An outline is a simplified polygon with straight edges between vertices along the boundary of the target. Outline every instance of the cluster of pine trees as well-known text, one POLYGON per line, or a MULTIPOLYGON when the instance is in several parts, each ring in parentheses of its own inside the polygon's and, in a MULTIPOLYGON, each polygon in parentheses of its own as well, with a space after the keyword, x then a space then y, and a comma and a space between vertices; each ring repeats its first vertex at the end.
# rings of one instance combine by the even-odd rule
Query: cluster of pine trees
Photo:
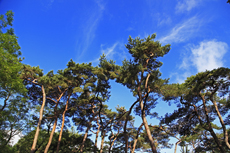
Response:
POLYGON ((229 138, 230 112, 229 114, 230 102, 230 69, 226 68, 220 68, 209 71, 202 72, 188 78, 181 84, 169 84, 167 79, 162 79, 160 69, 163 63, 159 59, 165 55, 170 51, 170 45, 162 46, 159 41, 154 41, 156 35, 154 34, 144 39, 129 37, 126 47, 132 58, 129 60, 124 60, 122 65, 117 65, 114 61, 106 59, 105 55, 101 56, 99 65, 95 67, 90 64, 84 63, 80 64, 70 60, 64 70, 60 70, 55 74, 52 70, 46 74, 38 67, 22 64, 20 48, 16 37, 12 28, 13 13, 9 11, 4 15, 0 15, 0 96, 1 100, 0 113, 0 150, 5 153, 46 152, 44 153, 58 152, 62 153, 77 152, 81 153, 84 152, 111 152, 115 153, 126 152, 134 152, 139 150, 157 153, 162 148, 171 148, 173 144, 169 144, 169 139, 173 137, 179 140, 174 146, 174 151, 177 152, 177 144, 181 146, 183 152, 189 152, 188 145, 191 152, 219 152, 224 153, 230 150, 229 138), (110 84, 111 80, 123 85, 128 88, 136 99, 136 101, 125 101, 131 105, 127 110, 123 107, 117 107, 114 112, 104 103, 109 101, 111 85, 110 84), (160 118, 160 125, 152 125, 147 120, 146 116, 156 117, 158 112, 152 112, 158 101, 177 104, 177 110, 160 118), (134 112, 136 115, 141 117, 142 121, 139 127, 134 126, 134 117, 130 114, 134 112), (11 144, 12 138, 20 134, 24 135, 13 147, 11 144), (95 140, 89 139, 90 134, 95 134, 95 140), (98 148, 98 137, 101 137, 100 148, 98 148), (70 126, 72 122, 75 126, 70 126), (85 134, 78 134, 82 132, 85 134))

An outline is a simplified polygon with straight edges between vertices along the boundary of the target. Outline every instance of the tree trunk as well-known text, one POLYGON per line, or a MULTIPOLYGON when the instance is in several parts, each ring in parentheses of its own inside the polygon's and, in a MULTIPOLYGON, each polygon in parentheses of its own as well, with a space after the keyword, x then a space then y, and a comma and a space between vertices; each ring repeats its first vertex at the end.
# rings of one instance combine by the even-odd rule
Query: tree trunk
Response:
POLYGON ((208 114, 208 111, 206 105, 206 101, 203 94, 202 96, 200 92, 200 95, 202 99, 204 108, 204 113, 205 111, 206 118, 208 125, 208 130, 211 134, 220 150, 222 153, 225 153, 225 151, 218 138, 213 130, 213 129, 210 122, 208 114))
POLYGON ((47 153, 52 141, 53 136, 56 129, 56 127, 59 113, 58 115, 57 110, 57 109, 59 102, 63 95, 66 91, 68 89, 66 89, 62 92, 60 90, 59 88, 59 90, 61 93, 62 94, 60 94, 58 99, 56 99, 56 102, 50 98, 50 99, 56 103, 54 110, 55 116, 55 120, 52 131, 50 135, 50 137, 47 145, 45 149, 44 153, 47 153))
POLYGON ((52 131, 51 132, 49 140, 44 152, 45 153, 47 153, 52 141, 53 136, 56 129, 57 121, 58 117, 57 119, 57 115, 55 119, 55 120, 52 131))
POLYGON ((84 152, 83 151, 84 146, 88 133, 88 132, 91 127, 91 123, 87 128, 85 132, 85 134, 80 148, 80 153, 84 152))
POLYGON ((124 127, 124 131, 125 143, 125 153, 129 152, 128 151, 128 137, 126 129, 127 129, 127 125, 129 116, 131 113, 132 109, 135 105, 138 101, 139 103, 139 100, 135 101, 137 102, 134 102, 130 108, 128 113, 127 113, 124 127))
POLYGON ((226 144, 229 149, 230 149, 230 145, 228 141, 228 133, 226 129, 226 127, 221 115, 217 106, 216 101, 212 100, 213 103, 215 107, 215 109, 217 113, 219 119, 222 126, 223 131, 224 135, 224 139, 226 144))
MULTIPOLYGON (((103 147, 105 135, 105 132, 103 132, 101 144, 100 153, 104 152, 103 151, 103 147)), ((103 131, 104 131, 104 130, 103 129, 103 131)))
POLYGON ((116 141, 117 137, 118 133, 119 134, 118 132, 115 138, 114 138, 111 144, 109 149, 109 153, 111 152, 113 146, 115 141, 116 141))
POLYGON ((57 150, 56 153, 60 152, 59 151, 60 144, 62 136, 64 126, 65 120, 65 114, 68 108, 68 104, 70 96, 69 94, 66 104, 65 109, 62 115, 62 124, 60 132, 57 146, 57 150))
POLYGON ((4 104, 0 111, 3 111, 7 104, 7 102, 9 99, 11 95, 11 93, 9 92, 5 100, 4 99, 4 104))
POLYGON ((136 137, 134 141, 133 147, 131 153, 134 153, 135 149, 138 139, 138 137, 140 133, 141 128, 143 125, 143 123, 139 126, 136 137))
POLYGON ((39 123, 38 121, 36 132, 34 138, 33 144, 31 150, 31 152, 29 153, 34 153, 36 146, 37 141, 39 134, 40 127, 43 115, 43 112, 46 100, 46 96, 44 86, 43 85, 41 86, 42 90, 43 98, 43 102, 41 108, 40 107, 40 112, 39 123))
POLYGON ((177 149, 177 145, 181 143, 181 140, 180 140, 176 142, 175 146, 174 153, 176 153, 177 149))
POLYGON ((148 125, 145 115, 145 112, 143 104, 143 100, 140 101, 140 106, 142 114, 142 120, 145 127, 146 132, 149 140, 150 141, 150 145, 153 153, 157 153, 156 147, 155 146, 154 141, 152 137, 151 132, 148 125))
POLYGON ((98 118, 97 117, 97 122, 98 128, 96 133, 95 142, 94 149, 94 153, 97 153, 97 142, 100 130, 100 126, 98 118))

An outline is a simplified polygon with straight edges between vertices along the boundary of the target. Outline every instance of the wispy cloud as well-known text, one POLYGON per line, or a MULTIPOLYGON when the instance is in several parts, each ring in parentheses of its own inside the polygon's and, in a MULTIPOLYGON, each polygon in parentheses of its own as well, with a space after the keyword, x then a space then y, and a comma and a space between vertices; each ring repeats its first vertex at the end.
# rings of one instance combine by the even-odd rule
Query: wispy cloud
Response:
MULTIPOLYGON (((120 43, 117 42, 112 45, 112 46, 105 49, 102 48, 106 45, 101 44, 100 48, 101 46, 101 54, 105 54, 107 59, 113 59, 113 56, 115 53, 116 52, 115 49, 118 45, 120 43)), ((91 61, 93 63, 99 62, 100 57, 98 57, 98 58, 91 61)))
POLYGON ((115 52, 115 48, 117 47, 118 43, 117 41, 116 43, 114 43, 111 47, 104 49, 103 50, 103 45, 101 45, 101 53, 107 55, 105 56, 109 59, 112 59, 115 52))
POLYGON ((228 49, 228 45, 224 42, 213 40, 209 41, 204 41, 199 44, 199 45, 192 48, 191 49, 192 54, 191 57, 192 64, 196 67, 197 71, 199 72, 207 70, 211 70, 215 68, 221 67, 224 65, 223 60, 224 55, 227 51, 228 49))
POLYGON ((99 0, 97 0, 95 1, 98 7, 97 8, 94 12, 92 12, 88 18, 88 19, 84 24, 84 28, 82 29, 83 35, 83 36, 80 41, 79 40, 77 44, 78 46, 78 50, 81 51, 80 56, 79 54, 77 59, 83 58, 82 57, 85 53, 93 41, 95 37, 95 32, 103 15, 103 10, 104 12, 105 7, 101 1, 99 0))
POLYGON ((154 15, 157 20, 157 25, 160 26, 164 25, 171 24, 172 20, 171 20, 170 16, 164 13, 157 13, 154 15))
POLYGON ((176 43, 183 42, 194 36, 200 29, 200 27, 205 23, 201 20, 198 20, 197 16, 195 16, 187 20, 182 23, 176 25, 169 33, 169 34, 159 39, 161 43, 176 43))
POLYGON ((170 74, 170 78, 173 78, 174 82, 175 84, 175 82, 178 83, 183 83, 186 79, 188 77, 192 75, 192 73, 188 71, 185 72, 181 74, 177 73, 179 72, 172 73, 170 74))
POLYGON ((179 1, 176 6, 175 9, 177 14, 178 13, 183 13, 187 11, 187 12, 198 6, 201 2, 201 0, 181 0, 183 1, 179 1))

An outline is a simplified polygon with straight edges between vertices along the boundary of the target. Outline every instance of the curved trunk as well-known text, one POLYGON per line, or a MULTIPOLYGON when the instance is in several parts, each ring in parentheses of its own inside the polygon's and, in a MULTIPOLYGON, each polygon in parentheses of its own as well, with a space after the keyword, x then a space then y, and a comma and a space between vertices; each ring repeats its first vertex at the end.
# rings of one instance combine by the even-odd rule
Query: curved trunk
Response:
POLYGON ((39 121, 37 125, 37 127, 34 138, 33 144, 31 148, 31 152, 29 153, 34 153, 35 151, 37 141, 39 134, 40 127, 43 115, 43 112, 46 100, 46 96, 44 87, 42 84, 41 89, 42 87, 43 100, 42 105, 40 109, 40 112, 39 121))
POLYGON ((118 133, 115 138, 113 140, 111 144, 109 149, 109 153, 111 152, 113 146, 115 141, 116 141, 118 133))
POLYGON ((124 127, 124 131, 125 143, 125 153, 127 153, 128 149, 128 137, 126 129, 127 129, 127 124, 129 116, 131 113, 132 109, 135 105, 138 101, 139 103, 139 100, 135 101, 137 102, 134 102, 130 108, 128 113, 127 113, 124 127))
POLYGON ((226 129, 226 127, 221 115, 217 106, 216 101, 212 101, 215 107, 215 109, 217 113, 219 119, 222 126, 223 131, 224 135, 224 139, 226 144, 229 149, 230 149, 230 145, 228 141, 228 133, 226 129))
POLYGON ((143 125, 143 123, 139 126, 138 131, 136 137, 134 141, 133 147, 131 153, 134 153, 135 149, 138 139, 138 137, 140 133, 141 128, 143 125))
POLYGON ((181 140, 180 140, 176 142, 175 146, 174 153, 176 153, 177 149, 177 145, 181 143, 181 140))
POLYGON ((59 136, 58 142, 57 149, 56 153, 60 152, 59 151, 60 144, 62 136, 64 126, 65 118, 65 114, 68 108, 68 104, 70 96, 69 94, 68 99, 66 103, 65 109, 62 115, 62 124, 59 136))
POLYGON ((56 129, 57 121, 57 117, 56 117, 53 127, 52 131, 51 132, 49 140, 44 152, 45 153, 47 153, 51 144, 54 133, 56 129))
POLYGON ((156 147, 155 146, 154 141, 152 137, 151 132, 148 125, 145 115, 144 107, 143 104, 143 100, 140 101, 140 106, 142 114, 142 120, 145 127, 146 132, 149 140, 150 141, 150 145, 153 153, 157 153, 156 147))
POLYGON ((225 153, 225 151, 219 140, 214 131, 212 127, 209 119, 208 112, 206 105, 206 101, 204 97, 204 96, 201 95, 201 92, 200 95, 202 99, 203 103, 204 109, 205 114, 208 125, 208 130, 214 139, 217 145, 222 153, 225 153))
POLYGON ((97 142, 100 130, 100 126, 98 118, 97 117, 97 122, 98 128, 96 133, 95 142, 94 149, 94 153, 97 153, 97 142))
MULTIPOLYGON (((101 144, 100 153, 104 152, 103 151, 103 147, 105 135, 105 132, 103 132, 101 144)), ((103 131, 104 131, 104 130, 103 129, 103 131)))
POLYGON ((80 153, 84 152, 83 151, 84 146, 86 139, 88 135, 88 132, 91 127, 91 121, 85 132, 84 136, 80 149, 80 153))
POLYGON ((56 102, 50 98, 49 99, 56 103, 54 110, 55 116, 55 120, 52 131, 50 135, 50 137, 47 145, 45 149, 44 153, 47 153, 49 148, 52 141, 53 135, 56 129, 56 127, 59 113, 58 115, 57 110, 57 109, 59 102, 63 95, 66 91, 68 89, 65 89, 62 93, 59 88, 58 86, 58 88, 61 93, 59 96, 59 97, 56 101, 56 102))

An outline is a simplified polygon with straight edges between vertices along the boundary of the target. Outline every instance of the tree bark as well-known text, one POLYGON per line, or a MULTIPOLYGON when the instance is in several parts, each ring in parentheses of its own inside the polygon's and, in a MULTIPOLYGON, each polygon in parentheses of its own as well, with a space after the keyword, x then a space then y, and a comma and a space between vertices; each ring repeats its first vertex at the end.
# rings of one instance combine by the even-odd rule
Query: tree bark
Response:
POLYGON ((127 125, 129 116, 131 113, 132 109, 135 105, 138 101, 139 103, 138 99, 137 101, 133 103, 133 104, 130 108, 128 113, 127 113, 124 127, 124 131, 125 143, 125 153, 129 152, 128 151, 128 137, 127 132, 126 128, 127 130, 127 125))
POLYGON ((84 152, 83 151, 84 146, 86 139, 88 135, 88 132, 91 127, 91 121, 87 128, 84 135, 82 143, 80 149, 80 153, 84 152))
MULTIPOLYGON (((100 153, 103 153, 103 147, 105 135, 107 133, 103 132, 101 144, 100 153)), ((104 131, 104 130, 103 129, 103 131, 104 131)))
POLYGON ((9 92, 5 100, 4 99, 4 104, 0 111, 3 111, 7 104, 7 102, 9 99, 11 95, 11 93, 9 92))
POLYGON ((100 130, 100 128, 99 119, 97 117, 97 122, 98 128, 96 133, 95 142, 94 149, 94 153, 97 153, 97 142, 100 130))
POLYGON ((218 116, 220 123, 221 123, 224 135, 224 139, 226 144, 229 149, 230 149, 230 145, 228 141, 228 133, 226 129, 226 127, 221 115, 217 106, 216 101, 212 100, 213 103, 218 116))
POLYGON ((42 84, 41 89, 42 87, 43 101, 42 105, 40 109, 40 113, 39 122, 38 121, 36 132, 34 138, 33 144, 31 148, 31 152, 29 153, 34 153, 35 151, 37 141, 39 134, 40 127, 43 115, 43 112, 46 100, 46 96, 44 87, 42 84))
POLYGON ((200 92, 200 95, 202 99, 205 113, 207 122, 208 124, 208 130, 211 134, 220 150, 222 153, 225 153, 225 151, 223 147, 218 139, 218 138, 213 130, 213 129, 210 122, 208 114, 208 111, 206 105, 206 101, 203 94, 202 96, 200 92))
POLYGON ((49 140, 44 152, 45 153, 47 153, 51 144, 54 133, 56 129, 57 121, 58 117, 57 119, 57 115, 55 119, 55 120, 52 131, 51 132, 49 140))
POLYGON ((120 133, 117 133, 117 134, 113 140, 111 144, 109 149, 109 153, 111 152, 113 146, 115 141, 116 141, 117 137, 117 135, 120 133))
POLYGON ((143 125, 143 123, 139 126, 138 131, 136 137, 134 141, 133 147, 131 153, 134 153, 135 149, 138 139, 138 137, 140 133, 141 128, 143 125))
POLYGON ((145 115, 145 112, 143 104, 143 100, 140 101, 140 106, 142 114, 142 120, 145 127, 146 132, 149 140, 150 141, 150 145, 153 153, 157 153, 156 147, 155 146, 154 141, 152 137, 151 132, 148 125, 145 115))
POLYGON ((54 103, 56 103, 54 111, 55 115, 55 120, 52 131, 51 132, 49 140, 44 152, 45 153, 47 153, 49 148, 52 141, 53 135, 56 129, 56 128, 58 117, 57 109, 59 102, 63 95, 66 91, 68 89, 66 89, 62 92, 61 92, 59 87, 58 87, 60 92, 62 93, 60 94, 58 99, 56 99, 56 102, 54 103))
POLYGON ((181 143, 181 140, 180 140, 176 142, 175 146, 174 153, 176 153, 177 149, 177 145, 181 143))
POLYGON ((60 144, 62 136, 64 126, 65 120, 65 114, 68 108, 68 104, 70 96, 69 94, 66 104, 65 109, 62 115, 62 124, 60 132, 57 146, 57 150, 56 153, 60 152, 59 151, 60 144))

